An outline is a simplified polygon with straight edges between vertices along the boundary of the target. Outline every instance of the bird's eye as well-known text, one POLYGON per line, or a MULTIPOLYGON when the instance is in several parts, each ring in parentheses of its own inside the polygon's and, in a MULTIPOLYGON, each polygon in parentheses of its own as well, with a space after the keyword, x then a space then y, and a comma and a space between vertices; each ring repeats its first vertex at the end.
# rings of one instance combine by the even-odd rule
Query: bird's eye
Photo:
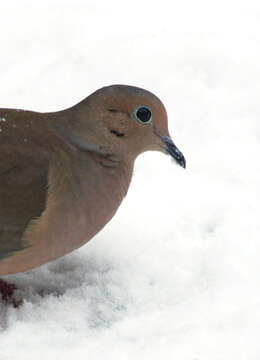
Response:
POLYGON ((134 115, 137 121, 142 124, 148 124, 152 123, 152 112, 148 107, 141 105, 136 108, 134 112, 134 115))

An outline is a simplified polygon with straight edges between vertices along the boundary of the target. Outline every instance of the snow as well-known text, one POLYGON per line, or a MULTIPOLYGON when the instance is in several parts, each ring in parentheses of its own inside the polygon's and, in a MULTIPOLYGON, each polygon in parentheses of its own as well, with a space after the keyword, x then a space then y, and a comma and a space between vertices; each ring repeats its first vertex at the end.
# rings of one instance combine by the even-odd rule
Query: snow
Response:
POLYGON ((1 107, 53 111, 68 107, 81 100, 96 89, 109 84, 122 83, 144 87, 160 97, 168 111, 170 132, 174 141, 187 158, 187 169, 183 170, 165 156, 155 152, 146 153, 138 158, 132 183, 127 196, 113 220, 88 244, 68 256, 29 272, 5 277, 20 288, 16 295, 24 301, 19 308, 5 307, 1 301, 0 360, 59 359, 153 359, 209 360, 235 359, 260 360, 259 334, 260 330, 260 251, 259 198, 260 164, 258 157, 260 150, 260 6, 259 1, 164 1, 160 2, 142 1, 61 1, 1 1, 0 26, 1 54, 0 61, 1 83, 1 107))

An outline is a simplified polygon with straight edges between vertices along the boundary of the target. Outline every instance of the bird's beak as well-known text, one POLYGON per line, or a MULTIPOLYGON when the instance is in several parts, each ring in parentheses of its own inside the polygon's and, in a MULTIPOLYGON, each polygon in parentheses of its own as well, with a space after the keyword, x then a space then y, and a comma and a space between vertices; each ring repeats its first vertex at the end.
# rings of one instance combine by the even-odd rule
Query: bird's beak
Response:
POLYGON ((180 150, 177 147, 169 136, 165 135, 161 135, 158 131, 154 131, 155 135, 157 135, 160 139, 162 142, 163 151, 171 155, 174 160, 181 166, 184 168, 186 168, 186 161, 184 156, 180 150))

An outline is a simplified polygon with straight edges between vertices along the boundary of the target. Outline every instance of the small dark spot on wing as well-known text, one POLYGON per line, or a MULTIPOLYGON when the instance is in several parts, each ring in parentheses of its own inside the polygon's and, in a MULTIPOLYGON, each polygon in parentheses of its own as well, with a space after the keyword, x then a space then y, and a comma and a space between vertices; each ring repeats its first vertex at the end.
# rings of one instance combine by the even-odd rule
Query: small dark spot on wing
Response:
POLYGON ((13 170, 17 168, 17 166, 14 166, 0 173, 0 176, 7 175, 13 170))

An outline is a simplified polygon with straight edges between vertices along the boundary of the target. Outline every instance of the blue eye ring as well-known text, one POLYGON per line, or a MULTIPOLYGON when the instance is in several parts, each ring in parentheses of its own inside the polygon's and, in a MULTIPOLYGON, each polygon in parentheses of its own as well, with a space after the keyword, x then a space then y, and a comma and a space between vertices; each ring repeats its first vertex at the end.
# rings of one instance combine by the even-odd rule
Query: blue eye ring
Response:
POLYGON ((136 119, 139 123, 143 125, 147 125, 152 123, 152 110, 148 107, 144 105, 140 105, 138 106, 137 106, 133 113, 136 119))

